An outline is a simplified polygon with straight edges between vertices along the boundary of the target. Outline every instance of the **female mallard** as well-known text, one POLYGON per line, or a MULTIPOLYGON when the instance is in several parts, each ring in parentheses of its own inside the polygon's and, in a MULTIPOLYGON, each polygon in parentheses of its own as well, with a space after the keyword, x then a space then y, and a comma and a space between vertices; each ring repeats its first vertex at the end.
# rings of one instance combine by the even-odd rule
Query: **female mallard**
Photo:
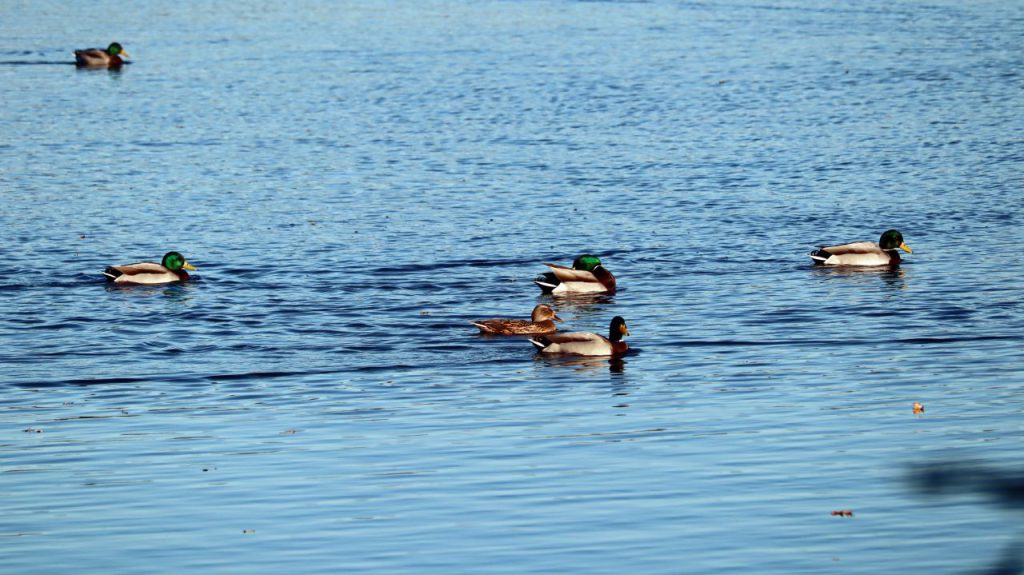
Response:
POLYGON ((155 285, 189 280, 189 274, 181 268, 195 271, 196 268, 189 264, 179 252, 172 251, 164 255, 161 263, 147 262, 120 265, 107 267, 103 273, 108 279, 116 284, 133 285, 155 285))
POLYGON ((533 282, 541 288, 543 293, 566 294, 614 293, 616 289, 616 281, 613 275, 604 268, 598 257, 588 254, 584 254, 575 259, 571 268, 548 263, 544 264, 552 270, 537 277, 533 282))
POLYGON ((564 321, 547 305, 541 304, 532 309, 531 320, 507 319, 495 319, 474 321, 470 322, 479 328, 481 333, 504 335, 523 335, 552 333, 557 330, 554 321, 564 321))
POLYGON ((536 337, 531 339, 531 343, 537 347, 541 353, 592 356, 615 356, 624 354, 628 349, 628 344, 622 340, 623 335, 630 335, 625 322, 621 316, 617 316, 612 319, 609 329, 609 338, 597 334, 588 332, 574 332, 553 334, 536 337))
POLYGON ((904 243, 902 234, 897 230, 891 229, 884 232, 877 243, 865 241, 831 246, 823 246, 809 255, 815 264, 865 266, 874 266, 897 265, 901 260, 898 248, 912 254, 912 250, 904 243))
POLYGON ((76 66, 83 67, 118 67, 125 63, 121 56, 129 57, 129 55, 118 42, 112 42, 106 49, 92 48, 81 50, 75 50, 76 66))

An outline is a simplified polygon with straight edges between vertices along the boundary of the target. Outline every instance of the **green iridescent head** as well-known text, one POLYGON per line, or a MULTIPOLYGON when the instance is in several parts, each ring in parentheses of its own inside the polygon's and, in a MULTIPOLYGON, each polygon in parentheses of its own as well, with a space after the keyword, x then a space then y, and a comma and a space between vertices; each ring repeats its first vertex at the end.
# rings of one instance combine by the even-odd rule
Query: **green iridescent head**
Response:
POLYGON ((599 258, 590 254, 583 254, 576 258, 573 263, 572 268, 578 270, 592 271, 596 267, 602 264, 599 258))
POLYGON ((123 47, 117 42, 112 42, 108 47, 106 51, 109 55, 113 56, 117 56, 123 54, 126 56, 128 55, 123 49, 123 47))
POLYGON ((176 251, 172 251, 165 254, 161 262, 162 265, 171 271, 177 271, 183 268, 192 270, 196 269, 186 261, 183 255, 176 251))
POLYGON ((909 253, 913 252, 904 242, 903 235, 897 230, 891 229, 884 232, 879 239, 879 247, 885 250, 890 250, 901 249, 909 253))

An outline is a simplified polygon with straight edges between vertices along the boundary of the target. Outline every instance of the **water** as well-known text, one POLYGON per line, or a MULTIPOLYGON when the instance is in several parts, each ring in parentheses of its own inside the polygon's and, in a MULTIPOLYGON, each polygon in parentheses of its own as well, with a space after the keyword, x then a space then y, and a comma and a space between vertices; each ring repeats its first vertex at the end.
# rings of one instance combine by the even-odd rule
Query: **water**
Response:
POLYGON ((905 480, 912 464, 970 458, 1019 469, 1024 431, 1021 254, 1024 8, 1013 2, 524 2, 179 3, 65 4, 42 0, 7 7, 0 53, 0 251, 6 272, 0 280, 0 386, 0 572, 384 573, 962 573, 988 565, 1019 536, 1019 514, 973 497, 923 497, 905 480), (571 329, 605 331, 613 314, 627 318, 633 352, 622 360, 538 358, 524 339, 480 338, 469 319, 524 316, 544 298, 530 282, 546 262, 567 264, 581 252, 597 253, 620 282, 615 297, 552 303, 571 329), (817 243, 873 239, 890 226, 900 228, 914 252, 896 272, 812 268, 806 254, 817 243), (200 268, 195 282, 166 288, 111 289, 99 276, 105 265, 157 258, 174 248, 200 268), (122 42, 135 61, 119 72, 74 70, 70 51, 114 40, 122 42))

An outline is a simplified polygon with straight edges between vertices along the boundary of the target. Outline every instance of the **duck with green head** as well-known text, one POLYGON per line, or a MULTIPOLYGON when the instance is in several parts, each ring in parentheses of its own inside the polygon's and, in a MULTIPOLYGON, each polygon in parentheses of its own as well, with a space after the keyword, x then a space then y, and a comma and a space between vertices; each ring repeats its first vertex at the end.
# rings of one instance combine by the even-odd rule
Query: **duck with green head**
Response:
POLYGON ((628 352, 628 344, 622 340, 623 336, 630 334, 625 321, 621 316, 615 316, 611 321, 607 338, 595 333, 585 332, 577 332, 559 333, 535 337, 531 339, 531 343, 537 348, 540 353, 591 356, 618 356, 628 352))
POLYGON ((76 66, 81 67, 118 67, 125 63, 123 57, 129 57, 129 55, 118 42, 112 42, 105 50, 100 48, 92 48, 80 50, 75 50, 74 54, 76 58, 76 66))
POLYGON ((108 281, 121 285, 155 285, 187 281, 190 277, 186 270, 196 270, 179 252, 171 251, 164 255, 161 263, 147 262, 110 266, 103 272, 108 281))
POLYGON ((871 266, 890 266, 897 265, 902 261, 898 250, 903 250, 909 253, 913 251, 905 244, 902 234, 897 230, 891 229, 884 232, 877 243, 867 241, 821 247, 817 250, 809 254, 814 263, 820 265, 871 266))
POLYGON ((541 288, 543 293, 549 293, 554 295, 575 294, 614 293, 616 289, 616 281, 614 277, 602 264, 599 258, 590 254, 583 254, 575 259, 571 268, 548 263, 544 264, 552 270, 539 276, 533 282, 541 288))

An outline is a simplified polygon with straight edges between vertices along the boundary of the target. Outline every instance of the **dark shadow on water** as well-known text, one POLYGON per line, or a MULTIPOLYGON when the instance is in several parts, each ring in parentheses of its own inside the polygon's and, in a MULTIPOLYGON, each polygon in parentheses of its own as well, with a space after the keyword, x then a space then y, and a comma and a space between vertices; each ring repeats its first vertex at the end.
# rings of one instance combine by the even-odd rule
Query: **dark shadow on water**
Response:
POLYGON ((68 61, 0 61, 0 65, 15 66, 55 65, 64 66, 76 66, 75 61, 68 61))
POLYGON ((104 66, 78 66, 74 60, 50 61, 8 60, 6 61, 0 61, 0 66, 69 66, 84 71, 103 71, 118 72, 124 67, 129 65, 133 62, 125 62, 119 66, 110 67, 104 66))
POLYGON ((941 461, 920 465, 912 469, 909 479, 916 491, 929 496, 972 494, 982 495, 995 505, 1024 510, 1024 470, 1006 470, 979 462, 963 461, 941 461))
MULTIPOLYGON (((908 478, 913 490, 926 496, 937 497, 965 495, 982 497, 998 508, 1019 513, 1024 509, 1024 470, 1002 468, 976 461, 948 460, 919 465, 912 468, 908 478)), ((1024 573, 1024 545, 1019 534, 1018 540, 1007 547, 993 563, 975 572, 981 575, 1015 575, 1024 573)))
MULTIPOLYGON (((183 384, 188 383, 205 383, 214 384, 228 382, 242 382, 253 381, 262 382, 268 380, 286 378, 301 378, 313 375, 331 375, 343 373, 347 370, 328 370, 280 371, 258 371, 238 373, 203 374, 193 373, 177 373, 152 376, 98 377, 90 378, 79 378, 59 380, 42 380, 22 382, 13 382, 13 386, 25 389, 39 389, 69 386, 97 386, 131 384, 137 384, 141 386, 157 386, 169 383, 183 384)), ((380 366, 379 371, 390 371, 413 368, 412 366, 380 366)), ((369 369, 353 371, 372 371, 369 369)))

